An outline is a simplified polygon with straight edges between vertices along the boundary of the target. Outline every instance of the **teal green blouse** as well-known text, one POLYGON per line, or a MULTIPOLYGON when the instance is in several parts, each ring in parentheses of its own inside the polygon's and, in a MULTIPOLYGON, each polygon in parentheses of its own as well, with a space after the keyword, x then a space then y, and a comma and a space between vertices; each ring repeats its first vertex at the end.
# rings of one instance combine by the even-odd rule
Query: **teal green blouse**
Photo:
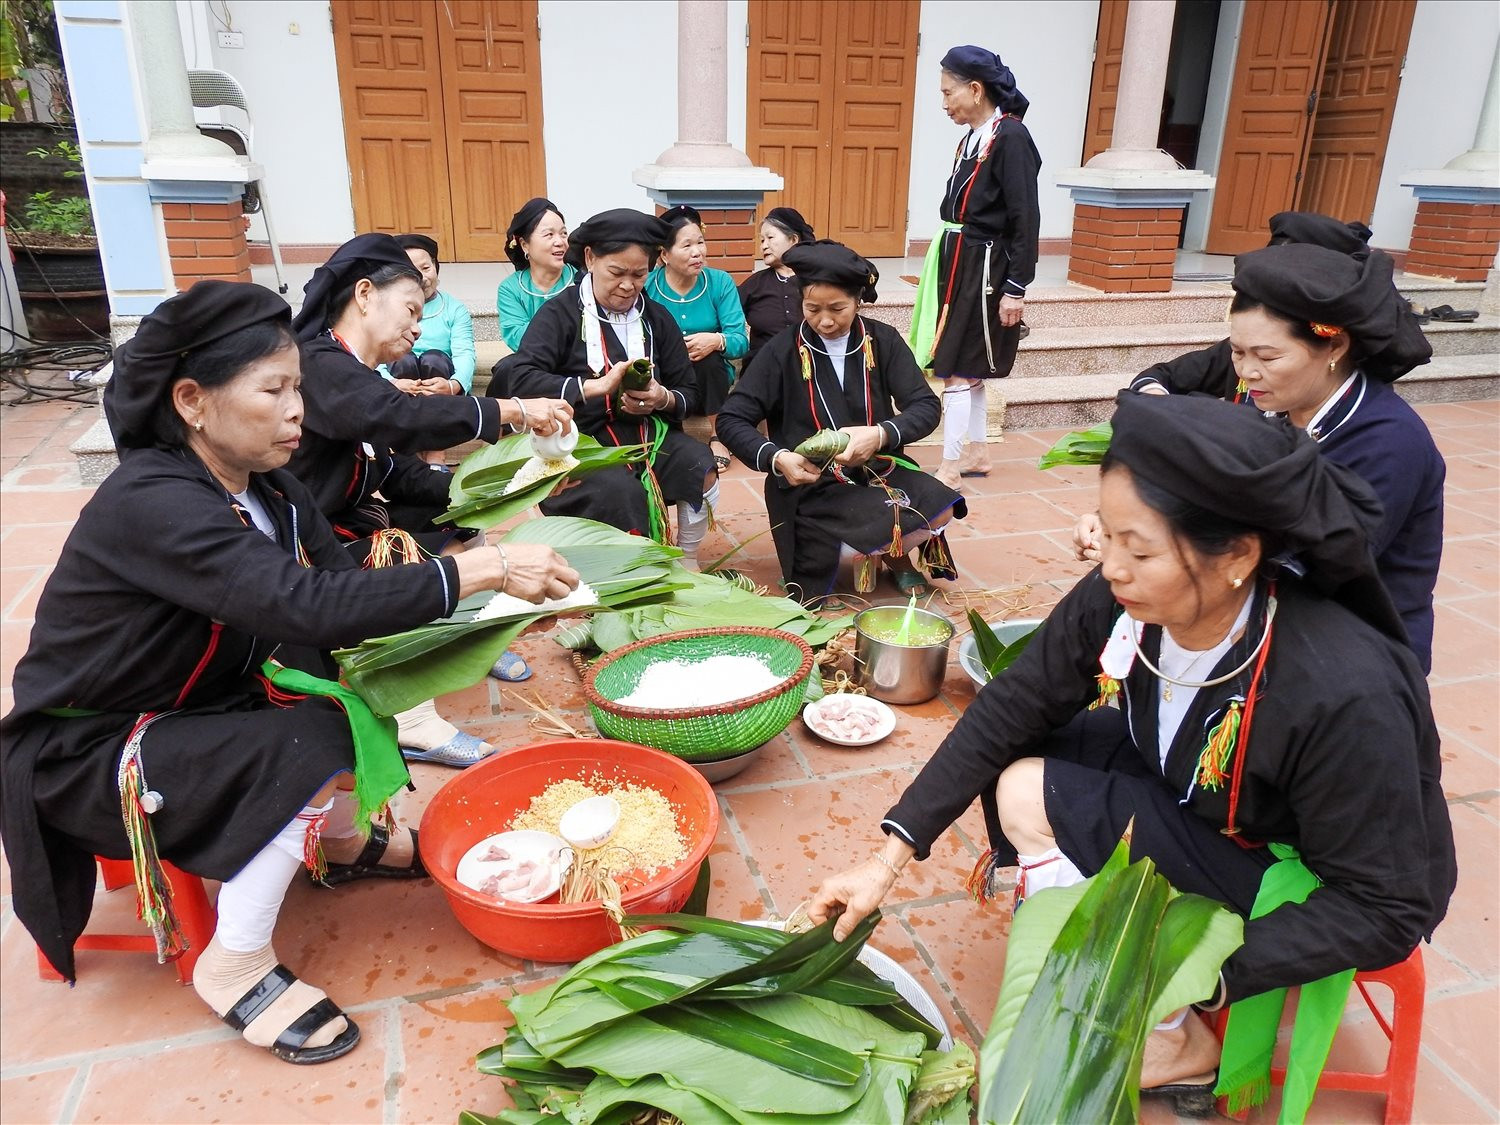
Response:
POLYGON ((526 330, 535 314, 546 301, 562 292, 575 279, 575 270, 565 265, 554 287, 544 293, 537 291, 528 270, 516 271, 502 280, 497 289, 496 304, 501 338, 513 352, 517 350, 526 330))
POLYGON ((703 269, 697 282, 686 297, 678 295, 667 282, 665 268, 659 266, 649 274, 645 288, 647 296, 670 313, 685 336, 698 332, 715 332, 724 335, 725 348, 722 354, 731 379, 735 374, 727 361, 745 356, 749 347, 748 331, 735 283, 727 272, 709 267, 703 269))

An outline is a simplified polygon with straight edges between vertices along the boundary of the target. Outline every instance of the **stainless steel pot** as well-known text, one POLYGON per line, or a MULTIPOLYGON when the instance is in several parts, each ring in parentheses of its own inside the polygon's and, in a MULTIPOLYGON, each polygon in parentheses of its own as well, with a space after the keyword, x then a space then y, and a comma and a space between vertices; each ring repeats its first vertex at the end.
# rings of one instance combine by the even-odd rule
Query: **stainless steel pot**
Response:
POLYGON ((899 645, 872 635, 871 631, 886 635, 898 629, 907 611, 906 605, 872 607, 855 616, 856 639, 855 658, 856 681, 873 697, 889 703, 907 705, 925 702, 935 697, 942 688, 947 667, 949 645, 955 630, 952 623, 941 614, 921 609, 914 610, 914 624, 925 630, 940 626, 944 638, 939 642, 922 645, 899 645))

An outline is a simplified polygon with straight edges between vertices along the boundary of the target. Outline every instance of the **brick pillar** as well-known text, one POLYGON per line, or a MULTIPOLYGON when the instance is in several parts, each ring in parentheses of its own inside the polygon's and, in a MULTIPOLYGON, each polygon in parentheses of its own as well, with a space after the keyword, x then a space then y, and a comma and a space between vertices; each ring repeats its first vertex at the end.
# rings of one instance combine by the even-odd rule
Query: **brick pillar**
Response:
POLYGON ((1411 237, 1410 246, 1404 269, 1408 273, 1457 281, 1485 281, 1500 249, 1500 204, 1486 203, 1438 202, 1428 200, 1419 202, 1411 237))
MULTIPOLYGON (((698 209, 704 224, 707 255, 706 265, 729 273, 737 284, 752 273, 759 254, 758 227, 755 211, 751 209, 698 209)), ((659 216, 667 209, 658 204, 655 212, 659 216)))
POLYGON ((1068 280, 1106 292, 1170 292, 1184 209, 1180 207, 1116 208, 1076 203, 1070 253, 1068 280))
POLYGON ((196 282, 205 278, 247 282, 251 280, 249 247, 246 239, 241 201, 237 199, 223 203, 163 202, 162 207, 172 271, 179 291, 187 289, 196 282))

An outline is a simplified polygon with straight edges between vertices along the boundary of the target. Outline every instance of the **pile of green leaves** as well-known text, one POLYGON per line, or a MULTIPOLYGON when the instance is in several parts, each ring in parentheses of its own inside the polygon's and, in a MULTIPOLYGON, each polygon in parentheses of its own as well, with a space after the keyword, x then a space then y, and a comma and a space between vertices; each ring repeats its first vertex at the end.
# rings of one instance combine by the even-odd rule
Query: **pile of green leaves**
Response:
POLYGON ((1059 465, 1073 465, 1086 466, 1099 464, 1107 451, 1112 437, 1112 423, 1107 421, 1090 428, 1077 431, 1064 435, 1039 461, 1038 469, 1046 469, 1059 465))
MULTIPOLYGON (((517 609, 515 614, 475 620, 476 613, 495 595, 484 591, 462 601, 452 615, 428 625, 390 636, 368 639, 356 647, 334 652, 346 682, 379 714, 393 715, 439 695, 477 684, 520 633, 547 613, 517 609)), ((524 522, 503 536, 506 543, 544 543, 556 549, 592 588, 604 610, 643 605, 669 596, 679 587, 670 564, 681 555, 680 551, 593 521, 570 517, 545 517, 524 522)))
POLYGON ((468 455, 454 471, 449 488, 449 509, 438 519, 468 528, 485 529, 493 527, 547 498, 563 479, 578 479, 605 468, 633 463, 646 455, 643 446, 604 446, 592 437, 581 434, 572 456, 579 463, 564 474, 543 478, 506 496, 505 490, 515 475, 533 455, 529 434, 521 433, 503 438, 468 455))
POLYGON ((676 588, 669 597, 657 603, 594 616, 592 620, 576 622, 561 630, 555 639, 565 647, 576 650, 596 649, 604 654, 638 640, 673 631, 725 627, 759 627, 783 630, 798 635, 814 649, 819 649, 852 624, 853 615, 823 618, 791 598, 760 595, 731 579, 712 573, 691 571, 674 563, 671 567, 671 581, 676 588))
POLYGON ((1074 886, 1044 890, 1027 899, 1016 913, 1008 940, 1002 988, 980 1058, 980 1120, 983 1124, 1082 1121, 1126 1125, 1138 1119, 1140 1074, 1147 1033, 1170 1012, 1212 996, 1222 962, 1243 942, 1243 920, 1215 900, 1175 891, 1149 858, 1129 863, 1128 832, 1099 873, 1074 886))
POLYGON ((975 609, 969 609, 967 616, 971 631, 975 641, 976 654, 989 679, 993 679, 1012 664, 1035 636, 1037 629, 1033 629, 1007 645, 1001 641, 990 626, 975 609))
POLYGON ((974 1055, 963 1045, 938 1053, 939 1034, 891 986, 855 959, 879 918, 876 911, 842 944, 831 941, 832 922, 800 935, 686 914, 627 918, 628 925, 664 926, 584 959, 559 981, 507 1004, 517 1023, 504 1042, 479 1054, 479 1070, 511 1080, 509 1094, 517 1107, 491 1117, 467 1112, 460 1119, 468 1125, 546 1125, 561 1120, 577 1125, 625 1125, 652 1111, 692 1125, 759 1125, 797 1121, 955 1125, 968 1122, 974 1055))

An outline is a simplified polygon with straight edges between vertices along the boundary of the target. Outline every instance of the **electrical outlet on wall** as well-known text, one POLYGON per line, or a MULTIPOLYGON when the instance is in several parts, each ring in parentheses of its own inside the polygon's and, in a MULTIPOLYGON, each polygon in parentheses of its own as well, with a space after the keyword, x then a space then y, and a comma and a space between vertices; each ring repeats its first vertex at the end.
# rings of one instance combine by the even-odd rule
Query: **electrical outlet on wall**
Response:
POLYGON ((239 32, 222 32, 217 32, 217 44, 220 48, 233 49, 244 49, 244 34, 239 32))

